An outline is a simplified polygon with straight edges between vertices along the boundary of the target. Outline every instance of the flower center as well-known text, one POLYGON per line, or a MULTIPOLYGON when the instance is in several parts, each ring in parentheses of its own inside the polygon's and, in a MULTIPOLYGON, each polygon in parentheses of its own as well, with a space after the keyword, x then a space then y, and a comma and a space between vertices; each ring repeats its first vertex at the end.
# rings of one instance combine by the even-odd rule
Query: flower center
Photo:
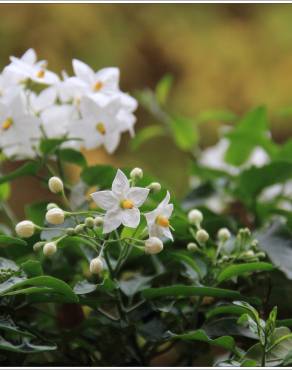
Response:
POLYGON ((13 119, 10 117, 8 118, 2 122, 2 126, 1 124, 3 130, 8 130, 11 126, 13 123, 13 119))
POLYGON ((121 201, 121 208, 126 209, 132 209, 134 206, 134 204, 132 200, 128 199, 125 199, 121 201))
POLYGON ((94 84, 93 89, 96 93, 97 92, 103 87, 103 83, 99 81, 98 81, 94 84))
POLYGON ((40 69, 36 74, 37 77, 39 78, 43 78, 45 75, 45 70, 44 69, 40 69))
POLYGON ((160 215, 160 217, 159 215, 156 219, 156 224, 157 224, 162 227, 169 227, 169 222, 168 218, 165 217, 160 215))
POLYGON ((106 134, 106 130, 105 125, 101 122, 99 122, 98 124, 97 122, 96 129, 101 135, 105 135, 106 134))

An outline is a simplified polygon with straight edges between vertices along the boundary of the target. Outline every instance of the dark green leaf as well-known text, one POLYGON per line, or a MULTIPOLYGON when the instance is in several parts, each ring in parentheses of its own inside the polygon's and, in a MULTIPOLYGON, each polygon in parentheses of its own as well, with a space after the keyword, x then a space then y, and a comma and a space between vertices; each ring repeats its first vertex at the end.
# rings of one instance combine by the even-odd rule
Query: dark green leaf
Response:
POLYGON ((226 280, 233 278, 233 277, 242 275, 247 273, 261 271, 270 271, 274 269, 274 267, 272 264, 264 262, 253 262, 249 263, 245 263, 232 265, 227 267, 222 270, 221 271, 218 276, 217 279, 220 283, 226 280))
POLYGON ((65 162, 67 162, 75 164, 81 167, 86 167, 87 163, 85 158, 81 152, 70 148, 65 148, 67 149, 61 149, 59 152, 60 159, 65 162))
POLYGON ((21 239, 14 237, 6 235, 0 235, 0 245, 2 246, 15 245, 19 245, 26 246, 27 244, 27 242, 21 239))
POLYGON ((42 267, 40 262, 36 260, 27 260, 27 261, 21 264, 21 267, 28 276, 29 277, 33 277, 41 275, 43 275, 43 272, 42 267))
POLYGON ((88 167, 82 171, 81 176, 82 179, 87 185, 92 186, 97 186, 103 189, 106 188, 111 188, 112 182, 114 178, 116 173, 116 169, 108 165, 98 165, 94 166, 88 167))
POLYGON ((37 172, 39 168, 39 164, 36 162, 28 162, 23 165, 19 167, 14 171, 13 171, 6 175, 0 177, 0 184, 2 184, 13 180, 19 177, 31 175, 35 175, 37 172))

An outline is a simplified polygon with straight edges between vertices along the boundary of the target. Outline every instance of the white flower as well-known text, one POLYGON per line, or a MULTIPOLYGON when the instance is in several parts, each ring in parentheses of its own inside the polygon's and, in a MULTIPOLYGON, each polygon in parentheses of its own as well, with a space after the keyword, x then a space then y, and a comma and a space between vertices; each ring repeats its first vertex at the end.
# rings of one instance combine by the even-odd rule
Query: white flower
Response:
POLYGON ((50 85, 58 82, 59 78, 56 74, 48 70, 47 69, 47 62, 43 60, 37 62, 37 57, 36 53, 33 49, 29 49, 19 58, 12 56, 10 57, 11 63, 6 69, 18 76, 19 83, 28 78, 38 83, 50 85))
POLYGON ((54 105, 57 96, 56 93, 55 89, 54 89, 50 87, 41 91, 38 95, 34 92, 30 92, 29 97, 29 108, 33 114, 37 114, 36 115, 40 113, 45 109, 49 107, 54 105))
POLYGON ((173 240, 171 232, 169 228, 169 219, 173 211, 173 204, 169 204, 170 195, 168 191, 163 201, 159 204, 157 208, 152 211, 145 214, 146 219, 148 227, 150 237, 156 237, 160 238, 165 237, 173 240))
POLYGON ((40 136, 40 122, 38 118, 32 115, 28 114, 25 108, 24 98, 22 95, 18 95, 12 99, 10 103, 4 104, 0 103, 0 146, 4 154, 8 157, 14 156, 18 158, 25 158, 34 157, 35 154, 32 147, 33 147, 40 136))
POLYGON ((0 75, 0 98, 2 103, 6 103, 10 101, 14 97, 23 91, 23 87, 22 86, 18 84, 17 79, 16 79, 14 74, 4 69, 2 73, 0 75))
POLYGON ((120 113, 120 104, 119 99, 111 100, 109 104, 103 107, 102 107, 90 98, 84 97, 81 101, 80 105, 81 119, 73 121, 69 128, 69 137, 76 138, 76 137, 81 138, 83 144, 86 149, 93 149, 103 145, 110 154, 116 149, 120 141, 121 133, 128 130, 132 131, 135 122, 135 118, 131 113, 123 114, 120 113))
POLYGON ((149 193, 149 189, 138 187, 130 187, 129 181, 125 175, 121 170, 118 170, 112 185, 112 190, 99 191, 92 194, 91 195, 93 199, 98 206, 106 211, 104 218, 103 232, 108 233, 118 228, 122 224, 125 226, 135 228, 140 224, 140 212, 138 208, 144 203, 149 193))

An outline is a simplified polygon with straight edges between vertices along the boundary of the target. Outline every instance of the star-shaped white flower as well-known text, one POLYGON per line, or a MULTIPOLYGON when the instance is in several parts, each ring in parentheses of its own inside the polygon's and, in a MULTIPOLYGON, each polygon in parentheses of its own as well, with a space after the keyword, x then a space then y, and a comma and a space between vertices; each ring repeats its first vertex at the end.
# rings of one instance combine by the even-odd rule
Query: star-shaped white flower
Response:
POLYGON ((106 149, 109 153, 113 153, 120 141, 121 133, 127 131, 133 132, 133 128, 135 121, 135 116, 129 112, 124 111, 120 111, 120 99, 113 99, 105 106, 101 106, 91 99, 85 96, 81 101, 80 106, 81 119, 72 122, 72 123, 69 127, 69 137, 75 138, 78 137, 82 140, 82 145, 87 149, 94 149, 102 145, 104 145, 106 149))
POLYGON ((42 126, 44 130, 47 137, 52 138, 57 138, 64 137, 68 133, 70 124, 76 119, 76 111, 74 106, 67 104, 61 105, 53 105, 42 111, 40 117, 42 122, 42 126))
POLYGON ((170 196, 169 192, 167 192, 166 196, 163 201, 159 204, 157 208, 152 211, 145 214, 146 219, 148 227, 150 237, 156 237, 161 238, 165 237, 174 240, 170 230, 169 225, 169 219, 173 211, 173 204, 169 204, 170 196))
POLYGON ((53 106, 55 102, 57 97, 55 89, 53 89, 50 87, 43 90, 38 94, 31 92, 29 95, 29 109, 33 114, 38 115, 47 108, 53 106))
POLYGON ((38 118, 28 113, 25 108, 25 99, 23 95, 18 95, 9 102, 9 104, 4 104, 0 103, 0 148, 7 157, 16 157, 20 159, 32 157, 35 155, 33 147, 39 139, 41 133, 40 130, 40 122, 38 118))
POLYGON ((127 227, 136 228, 140 222, 140 212, 138 208, 144 203, 149 193, 149 189, 138 187, 130 187, 129 181, 125 174, 119 169, 112 184, 112 190, 99 191, 92 194, 91 195, 93 199, 98 206, 106 211, 104 218, 103 233, 108 233, 118 228, 122 224, 127 227))
POLYGON ((58 82, 59 80, 58 75, 48 70, 47 69, 47 63, 45 60, 37 61, 37 57, 36 53, 34 49, 29 49, 19 58, 12 56, 10 57, 11 63, 10 65, 6 67, 10 72, 15 73, 16 77, 17 75, 20 83, 22 81, 27 78, 28 78, 38 83, 50 85, 58 82))

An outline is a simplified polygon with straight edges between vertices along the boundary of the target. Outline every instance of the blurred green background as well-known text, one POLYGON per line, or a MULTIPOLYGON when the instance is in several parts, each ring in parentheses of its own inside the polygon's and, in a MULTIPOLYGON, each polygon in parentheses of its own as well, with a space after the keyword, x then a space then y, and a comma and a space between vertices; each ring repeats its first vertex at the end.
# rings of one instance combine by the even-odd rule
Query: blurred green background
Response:
MULTIPOLYGON (((0 67, 7 64, 9 55, 20 55, 29 47, 35 48, 40 57, 49 60, 49 67, 56 71, 66 70, 71 73, 71 58, 79 58, 97 69, 105 66, 118 65, 121 70, 121 86, 123 90, 131 92, 147 87, 153 88, 161 77, 167 73, 173 74, 175 80, 169 103, 169 110, 192 118, 203 110, 227 108, 240 115, 250 108, 263 103, 267 105, 271 117, 272 133, 276 140, 283 141, 292 135, 291 116, 279 117, 278 112, 283 108, 292 106, 292 4, 105 4, 0 4, 0 67)), ((183 194, 187 188, 187 156, 179 152, 170 140, 156 138, 134 153, 129 149, 128 137, 124 137, 123 143, 114 156, 110 158, 100 151, 90 154, 90 162, 112 162, 117 165, 142 166, 165 183, 179 194, 183 194)), ((200 127, 200 146, 216 143, 219 122, 208 122, 200 127)), ((153 122, 140 108, 136 130, 153 122)))

